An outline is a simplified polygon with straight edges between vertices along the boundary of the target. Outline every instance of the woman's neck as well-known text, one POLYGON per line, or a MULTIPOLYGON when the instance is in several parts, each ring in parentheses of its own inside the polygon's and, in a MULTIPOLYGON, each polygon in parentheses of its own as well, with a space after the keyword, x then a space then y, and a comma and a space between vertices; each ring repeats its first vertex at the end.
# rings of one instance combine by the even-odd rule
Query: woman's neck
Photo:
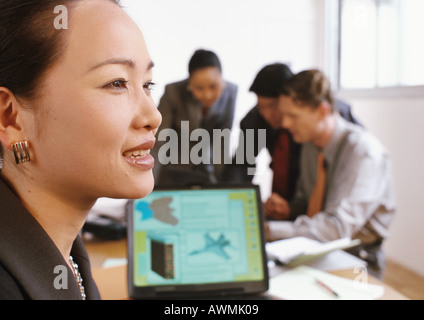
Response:
MULTIPOLYGON (((89 212, 96 200, 83 202, 76 199, 65 198, 58 195, 47 190, 39 189, 36 185, 27 183, 27 179, 20 179, 19 183, 11 183, 13 188, 20 198, 22 202, 27 209, 42 227, 52 240, 60 252, 67 263, 69 263, 69 258, 73 243, 78 235, 83 226, 89 212)), ((12 180, 8 179, 9 183, 12 180)))

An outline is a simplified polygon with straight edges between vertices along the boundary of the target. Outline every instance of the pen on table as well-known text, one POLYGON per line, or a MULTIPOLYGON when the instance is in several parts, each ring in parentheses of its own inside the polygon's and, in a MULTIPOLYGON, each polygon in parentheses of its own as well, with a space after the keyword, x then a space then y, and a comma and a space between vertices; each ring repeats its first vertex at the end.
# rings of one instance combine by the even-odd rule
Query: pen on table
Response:
POLYGON ((339 294, 332 289, 327 285, 318 279, 315 279, 316 283, 326 290, 328 291, 336 297, 339 297, 339 294))

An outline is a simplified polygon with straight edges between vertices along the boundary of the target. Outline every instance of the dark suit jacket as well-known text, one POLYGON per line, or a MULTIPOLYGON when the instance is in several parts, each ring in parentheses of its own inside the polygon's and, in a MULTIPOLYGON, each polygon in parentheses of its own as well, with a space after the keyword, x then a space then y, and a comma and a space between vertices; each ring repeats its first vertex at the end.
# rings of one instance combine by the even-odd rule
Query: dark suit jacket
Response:
MULTIPOLYGON (((271 127, 265 119, 260 114, 256 106, 252 108, 240 122, 240 129, 246 138, 246 129, 252 129, 255 131, 254 142, 254 156, 257 157, 261 150, 261 147, 266 147, 270 155, 272 156, 275 144, 277 140, 279 131, 271 127), (266 146, 259 146, 258 139, 258 129, 266 129, 266 146)), ((290 152, 289 167, 288 190, 288 196, 286 200, 290 201, 293 197, 300 169, 299 168, 301 145, 290 139, 290 152)), ((256 164, 250 165, 246 159, 244 160, 244 164, 237 165, 235 159, 233 159, 232 164, 226 166, 224 173, 224 180, 229 183, 242 182, 251 182, 255 176, 247 174, 249 168, 255 168, 256 164)), ((361 125, 359 121, 352 115, 351 108, 348 104, 340 100, 336 100, 335 105, 336 108, 342 117, 351 122, 356 124, 361 125)), ((270 167, 272 168, 275 164, 271 162, 270 167)), ((249 140, 245 143, 251 143, 249 140)))
MULTIPOLYGON (((77 300, 82 298, 72 272, 59 251, 51 239, 40 225, 26 209, 18 198, 2 179, 0 179, 0 299, 19 300, 23 299, 42 300, 60 300, 64 299, 77 300), (67 273, 67 279, 68 289, 55 289, 55 279, 57 283, 67 273), (68 272, 58 271, 57 266, 65 266, 68 272)), ((71 254, 79 267, 86 293, 88 299, 101 299, 92 277, 87 253, 79 236, 74 243, 71 254)))
MULTIPOLYGON (((272 128, 264 118, 260 114, 256 106, 254 106, 240 122, 240 128, 246 140, 246 131, 249 129, 253 129, 255 133, 253 143, 253 154, 256 159, 263 147, 266 147, 270 155, 272 155, 279 134, 279 130, 272 128), (258 131, 262 129, 266 130, 266 146, 260 145, 259 146, 258 131)), ((240 182, 244 183, 253 181, 254 175, 247 175, 248 168, 256 168, 256 164, 249 164, 246 158, 244 159, 243 164, 236 164, 236 158, 234 158, 231 164, 226 166, 224 173, 224 180, 228 183, 235 183, 240 182)), ((299 173, 299 165, 300 149, 301 145, 294 142, 290 134, 290 155, 289 162, 288 193, 287 200, 289 200, 293 197, 297 178, 299 173)), ((274 165, 272 161, 270 164, 271 170, 274 165)), ((245 144, 249 144, 253 141, 245 141, 245 144)))

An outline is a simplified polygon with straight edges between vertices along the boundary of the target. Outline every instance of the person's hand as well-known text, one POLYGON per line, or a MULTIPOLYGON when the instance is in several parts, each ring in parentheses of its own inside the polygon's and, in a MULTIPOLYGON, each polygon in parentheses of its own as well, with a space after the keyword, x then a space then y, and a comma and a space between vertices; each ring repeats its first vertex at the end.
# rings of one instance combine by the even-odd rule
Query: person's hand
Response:
POLYGON ((289 204, 286 200, 276 193, 272 193, 272 194, 267 200, 264 205, 265 212, 265 216, 268 218, 276 220, 286 220, 289 218, 290 214, 290 209, 289 204))

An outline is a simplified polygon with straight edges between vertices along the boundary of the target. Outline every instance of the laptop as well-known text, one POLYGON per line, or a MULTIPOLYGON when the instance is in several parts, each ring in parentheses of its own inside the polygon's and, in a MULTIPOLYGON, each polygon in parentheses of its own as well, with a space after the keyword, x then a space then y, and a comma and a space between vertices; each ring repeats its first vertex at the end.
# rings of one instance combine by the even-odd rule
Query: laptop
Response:
POLYGON ((226 186, 215 185, 183 187, 156 187, 151 194, 144 198, 136 200, 130 200, 127 205, 128 221, 128 286, 130 299, 250 299, 261 298, 268 289, 269 281, 264 235, 264 218, 259 186, 250 184, 248 185, 226 186))

